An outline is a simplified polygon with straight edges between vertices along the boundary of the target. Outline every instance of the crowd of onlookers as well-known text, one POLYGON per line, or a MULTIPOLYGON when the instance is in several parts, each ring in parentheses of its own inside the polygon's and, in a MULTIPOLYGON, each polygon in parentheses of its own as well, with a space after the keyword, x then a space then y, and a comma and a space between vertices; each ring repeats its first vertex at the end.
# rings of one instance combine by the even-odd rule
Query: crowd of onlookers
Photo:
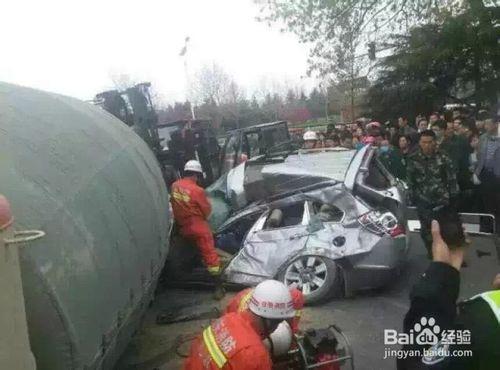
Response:
POLYGON ((459 207, 460 211, 483 212, 500 216, 500 157, 499 118, 482 111, 473 116, 456 110, 445 114, 433 113, 428 116, 418 116, 411 121, 403 115, 396 120, 383 123, 371 120, 362 119, 350 124, 331 126, 323 133, 315 133, 317 141, 308 143, 306 139, 306 147, 325 148, 342 147, 358 149, 368 143, 379 148, 379 158, 393 175, 405 181, 409 156, 418 150, 420 133, 426 130, 432 130, 435 135, 435 142, 438 150, 447 154, 453 163, 460 191, 459 207))

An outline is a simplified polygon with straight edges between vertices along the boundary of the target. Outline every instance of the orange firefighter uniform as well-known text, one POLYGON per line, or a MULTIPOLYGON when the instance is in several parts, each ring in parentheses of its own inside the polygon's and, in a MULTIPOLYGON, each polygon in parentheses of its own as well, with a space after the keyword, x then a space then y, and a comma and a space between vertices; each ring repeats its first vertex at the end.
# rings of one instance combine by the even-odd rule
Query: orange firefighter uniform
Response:
POLYGON ((213 235, 207 220, 211 212, 211 206, 203 189, 198 185, 194 179, 188 178, 183 178, 173 183, 171 187, 171 201, 175 220, 180 228, 181 236, 195 243, 201 254, 204 263, 210 273, 215 274, 220 273, 220 263, 219 258, 215 249, 213 235))
MULTIPOLYGON (((226 313, 235 312, 241 312, 246 311, 253 292, 253 288, 248 288, 241 291, 232 298, 229 302, 224 312, 226 313)), ((293 288, 289 290, 292 297, 293 307, 296 313, 290 325, 293 333, 297 333, 299 329, 299 323, 301 316, 302 310, 304 306, 304 298, 302 293, 298 288, 293 288)))
POLYGON ((264 345, 257 329, 253 326, 251 317, 249 311, 237 313, 230 313, 226 314, 214 322, 203 331, 202 335, 195 339, 191 347, 190 353, 184 364, 183 370, 272 370, 272 362, 268 351, 264 345))

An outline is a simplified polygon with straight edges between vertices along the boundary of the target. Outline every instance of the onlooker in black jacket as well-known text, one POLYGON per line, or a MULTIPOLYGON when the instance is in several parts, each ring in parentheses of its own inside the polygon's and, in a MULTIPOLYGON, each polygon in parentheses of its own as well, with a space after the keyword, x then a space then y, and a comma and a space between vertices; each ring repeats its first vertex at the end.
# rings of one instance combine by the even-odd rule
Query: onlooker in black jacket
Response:
MULTIPOLYGON (((435 344, 427 348, 427 356, 412 356, 398 362, 398 370, 426 369, 431 370, 496 370, 500 368, 500 274, 495 277, 492 291, 481 294, 461 303, 456 303, 458 297, 460 284, 460 270, 464 257, 464 247, 449 247, 441 237, 439 224, 433 220, 432 227, 433 246, 432 244, 433 261, 412 290, 410 294, 411 304, 410 308, 404 319, 404 332, 417 334, 423 330, 421 326, 439 327, 433 332, 437 335, 435 344), (457 335, 453 341, 450 334, 468 334, 469 341, 461 339, 461 344, 457 344, 457 335), (471 351, 460 355, 456 350, 471 351), (421 318, 425 318, 425 326, 421 318)), ((408 345, 403 349, 423 351, 426 346, 416 345, 408 345)))

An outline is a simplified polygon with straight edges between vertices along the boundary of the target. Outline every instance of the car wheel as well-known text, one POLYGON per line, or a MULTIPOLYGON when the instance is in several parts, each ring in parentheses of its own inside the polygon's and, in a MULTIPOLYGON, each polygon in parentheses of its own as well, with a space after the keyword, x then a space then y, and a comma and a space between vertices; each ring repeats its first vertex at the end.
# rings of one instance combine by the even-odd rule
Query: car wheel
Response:
POLYGON ((278 280, 282 281, 288 286, 296 285, 303 293, 306 304, 314 304, 322 302, 333 296, 337 297, 342 295, 342 274, 340 269, 334 261, 326 257, 314 256, 302 256, 292 261, 283 268, 278 276, 278 280))

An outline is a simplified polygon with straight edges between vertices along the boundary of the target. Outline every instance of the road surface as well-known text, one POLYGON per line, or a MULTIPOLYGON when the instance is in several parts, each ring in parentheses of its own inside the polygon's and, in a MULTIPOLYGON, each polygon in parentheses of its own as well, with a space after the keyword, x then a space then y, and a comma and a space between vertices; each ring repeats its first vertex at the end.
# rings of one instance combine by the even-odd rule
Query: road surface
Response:
MULTIPOLYGON (((364 292, 359 292, 354 298, 333 300, 320 306, 308 307, 304 310, 301 327, 324 327, 334 322, 341 327, 350 340, 353 348, 356 369, 381 370, 396 369, 395 359, 385 359, 384 329, 392 329, 401 330, 403 318, 409 306, 408 298, 411 287, 425 269, 428 263, 419 235, 411 233, 411 245, 408 261, 401 274, 394 280, 393 284, 381 290, 364 292)), ((142 327, 128 348, 116 368, 120 370, 168 370, 181 368, 182 359, 174 352, 180 337, 201 332, 201 328, 208 323, 208 319, 168 325, 157 325, 155 321, 157 314, 165 309, 193 312, 219 306, 223 307, 229 296, 220 303, 213 301, 209 291, 170 289, 160 292, 147 314, 142 327)), ((489 288, 494 275, 500 271, 497 247, 492 237, 471 237, 472 244, 466 258, 468 266, 462 270, 461 290, 460 297, 465 298, 489 288)), ((180 351, 188 351, 188 343, 180 346, 180 351)))

